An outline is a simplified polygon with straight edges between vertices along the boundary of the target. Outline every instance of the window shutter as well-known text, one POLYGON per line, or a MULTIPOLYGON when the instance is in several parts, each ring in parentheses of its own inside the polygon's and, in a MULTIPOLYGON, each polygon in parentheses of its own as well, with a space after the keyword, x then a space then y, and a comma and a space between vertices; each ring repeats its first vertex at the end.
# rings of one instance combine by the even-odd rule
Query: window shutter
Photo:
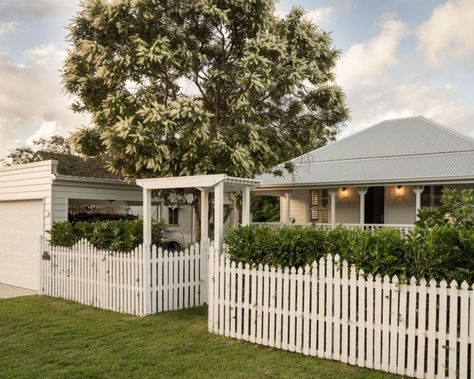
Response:
POLYGON ((310 190, 310 221, 313 222, 328 223, 328 189, 323 189, 321 190, 310 190))

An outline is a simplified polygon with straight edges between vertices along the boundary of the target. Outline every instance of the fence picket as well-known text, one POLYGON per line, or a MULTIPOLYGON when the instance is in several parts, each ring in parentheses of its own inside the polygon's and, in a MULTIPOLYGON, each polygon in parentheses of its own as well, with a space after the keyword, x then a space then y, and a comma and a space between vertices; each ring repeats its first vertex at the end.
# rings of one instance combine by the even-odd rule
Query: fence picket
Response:
POLYGON ((333 340, 334 338, 333 349, 333 354, 332 358, 336 360, 340 360, 340 350, 341 346, 340 337, 340 329, 341 325, 340 318, 340 311, 341 299, 340 288, 341 282, 340 273, 341 275, 340 266, 340 259, 339 255, 335 255, 334 260, 334 316, 333 320, 334 328, 333 340))
POLYGON ((391 292, 390 317, 390 353, 389 372, 393 373, 397 373, 397 359, 398 351, 397 347, 398 339, 398 329, 399 313, 398 309, 399 293, 399 281, 397 276, 392 277, 391 292))
POLYGON ((452 378, 456 377, 457 367, 456 368, 457 349, 458 331, 457 326, 458 306, 457 283, 454 279, 450 284, 450 287, 448 291, 449 295, 449 329, 448 338, 449 342, 448 371, 448 376, 452 378))
POLYGON ((333 258, 331 254, 328 254, 326 258, 326 297, 325 295, 326 303, 325 307, 326 315, 325 350, 325 358, 332 358, 333 342, 333 291, 333 258))
POLYGON ((467 379, 468 371, 468 344, 469 322, 469 291, 468 293, 469 286, 466 281, 463 281, 461 285, 460 302, 460 327, 459 332, 460 336, 459 353, 460 354, 459 361, 459 379, 467 379))

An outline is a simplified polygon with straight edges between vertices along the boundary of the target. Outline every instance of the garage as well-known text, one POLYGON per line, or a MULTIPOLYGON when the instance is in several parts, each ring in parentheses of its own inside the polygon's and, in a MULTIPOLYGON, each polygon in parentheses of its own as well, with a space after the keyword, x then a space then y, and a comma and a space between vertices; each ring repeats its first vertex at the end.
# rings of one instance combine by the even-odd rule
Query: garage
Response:
POLYGON ((43 227, 43 200, 25 200, 23 201, 14 201, 0 202, 0 282, 25 288, 39 290, 39 265, 40 243, 43 227))

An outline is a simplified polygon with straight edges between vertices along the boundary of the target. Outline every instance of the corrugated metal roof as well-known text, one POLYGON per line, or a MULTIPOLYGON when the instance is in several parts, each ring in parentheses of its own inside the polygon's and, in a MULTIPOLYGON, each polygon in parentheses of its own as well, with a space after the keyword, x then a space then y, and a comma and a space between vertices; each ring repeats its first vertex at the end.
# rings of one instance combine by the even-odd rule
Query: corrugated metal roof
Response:
POLYGON ((415 117, 385 121, 326 146, 294 159, 295 170, 293 174, 286 173, 280 178, 268 173, 259 178, 263 185, 328 184, 388 183, 445 180, 474 179, 474 140, 466 136, 457 133, 424 117, 415 117))

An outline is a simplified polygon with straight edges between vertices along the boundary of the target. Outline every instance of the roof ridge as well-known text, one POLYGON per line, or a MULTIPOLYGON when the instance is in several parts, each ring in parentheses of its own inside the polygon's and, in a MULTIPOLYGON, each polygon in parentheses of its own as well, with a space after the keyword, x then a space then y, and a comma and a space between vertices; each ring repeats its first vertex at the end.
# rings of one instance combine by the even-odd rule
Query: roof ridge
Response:
POLYGON ((316 164, 329 163, 340 162, 344 162, 368 160, 376 160, 398 158, 405 158, 435 156, 449 155, 464 154, 474 153, 474 149, 471 150, 453 151, 430 153, 409 154, 401 155, 372 156, 353 158, 331 159, 300 162, 295 163, 295 165, 316 164))

